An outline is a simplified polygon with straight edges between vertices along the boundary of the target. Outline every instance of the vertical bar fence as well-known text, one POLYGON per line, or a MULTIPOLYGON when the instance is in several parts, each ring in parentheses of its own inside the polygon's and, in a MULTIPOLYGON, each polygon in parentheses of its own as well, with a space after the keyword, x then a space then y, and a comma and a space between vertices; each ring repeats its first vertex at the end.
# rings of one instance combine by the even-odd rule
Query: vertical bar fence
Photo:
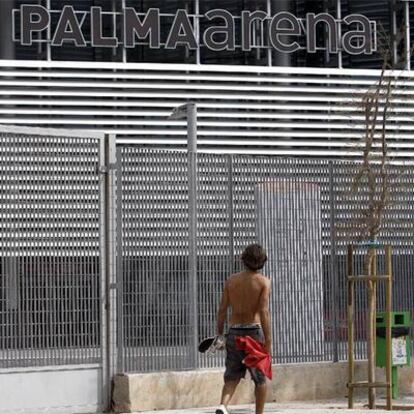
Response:
MULTIPOLYGON (((125 289, 122 306, 124 326, 124 366, 127 371, 179 370, 196 368, 191 362, 191 326, 188 259, 190 242, 197 246, 197 301, 198 339, 215 334, 217 309, 226 278, 232 273, 243 269, 239 257, 245 246, 254 242, 261 242, 268 251, 269 260, 263 271, 272 281, 271 311, 273 319, 274 363, 341 361, 347 358, 346 283, 347 257, 345 247, 352 234, 343 230, 358 217, 360 206, 368 200, 366 190, 351 198, 349 191, 356 168, 355 163, 343 161, 213 154, 198 154, 197 239, 189 242, 188 191, 186 154, 178 152, 145 150, 123 146, 120 151, 122 172, 119 206, 122 210, 123 282, 125 289)), ((413 228, 412 167, 390 166, 390 172, 396 179, 392 190, 396 201, 386 212, 387 224, 380 235, 381 240, 394 246, 393 269, 396 278, 393 296, 395 310, 412 310, 413 228)), ((366 358, 366 291, 362 287, 356 290, 355 359, 366 358)), ((223 365, 223 353, 211 356, 199 355, 198 367, 214 367, 223 365)), ((363 255, 356 255, 354 262, 355 272, 361 271, 363 255)), ((382 292, 378 289, 378 304, 383 307, 382 292)), ((378 257, 379 267, 384 258, 378 257)))
MULTIPOLYGON (((239 258, 245 246, 254 242, 262 243, 270 256, 263 272, 272 279, 271 307, 275 363, 339 361, 347 359, 346 286, 347 263, 346 244, 355 240, 352 226, 357 220, 369 194, 364 189, 352 198, 349 193, 356 167, 354 162, 242 155, 197 154, 197 233, 190 238, 188 155, 182 152, 147 150, 123 145, 116 151, 116 188, 108 189, 113 223, 108 229, 111 244, 116 244, 117 260, 106 263, 112 270, 107 293, 115 306, 108 317, 106 329, 115 329, 108 340, 112 372, 148 372, 164 370, 182 370, 222 366, 223 354, 193 357, 194 341, 215 334, 217 310, 225 280, 230 274, 243 269, 239 258), (190 246, 196 246, 197 290, 191 286, 190 246)), ((110 220, 101 214, 99 160, 102 156, 98 140, 61 137, 45 138, 25 135, 2 133, 0 137, 0 192, 1 196, 0 227, 0 368, 102 362, 102 300, 100 244, 102 220, 110 220)), ((385 225, 378 238, 393 247, 392 265, 394 278, 393 295, 394 310, 413 310, 414 177, 412 165, 390 165, 389 170, 392 183, 390 190, 393 202, 385 213, 385 225)), ((366 358, 366 289, 361 285, 355 292, 355 359, 366 358)), ((363 254, 356 253, 353 264, 355 273, 362 273, 363 254)), ((378 309, 385 307, 383 288, 377 290, 378 309)), ((383 272, 383 254, 378 253, 378 272, 383 272)))

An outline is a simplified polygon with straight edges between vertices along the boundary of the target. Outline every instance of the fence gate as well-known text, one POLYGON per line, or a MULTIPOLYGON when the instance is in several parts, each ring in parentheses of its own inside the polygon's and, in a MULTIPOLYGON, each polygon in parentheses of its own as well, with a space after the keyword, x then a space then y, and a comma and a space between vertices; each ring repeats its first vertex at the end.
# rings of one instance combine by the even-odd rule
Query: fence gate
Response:
POLYGON ((104 257, 106 226, 104 222, 105 193, 104 188, 105 138, 103 134, 56 130, 39 130, 35 128, 16 128, 0 126, 0 368, 1 412, 20 410, 34 412, 50 409, 54 412, 88 412, 100 410, 105 403, 106 373, 106 329, 104 313, 106 267, 100 257, 104 257))

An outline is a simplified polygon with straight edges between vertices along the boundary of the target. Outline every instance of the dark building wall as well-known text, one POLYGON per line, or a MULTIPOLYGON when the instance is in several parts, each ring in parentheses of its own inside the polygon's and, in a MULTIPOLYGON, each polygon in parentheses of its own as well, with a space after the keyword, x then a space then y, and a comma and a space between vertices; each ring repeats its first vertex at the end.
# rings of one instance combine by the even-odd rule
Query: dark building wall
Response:
MULTIPOLYGON (((411 34, 410 38, 411 48, 413 47, 414 43, 414 4, 413 4, 410 9, 410 20, 411 34)), ((414 54, 413 52, 411 59, 411 68, 414 68, 414 54)))
MULTIPOLYGON (((46 48, 40 44, 34 44, 30 46, 24 46, 13 42, 11 38, 11 28, 7 30, 6 36, 1 38, 0 43, 12 43, 14 50, 15 58, 19 60, 30 60, 47 59, 46 48)), ((10 0, 2 1, 0 0, 1 7, 5 12, 5 14, 1 13, 1 27, 4 23, 11 24, 12 19, 10 18, 12 9, 18 9, 23 4, 32 4, 45 6, 45 0, 10 0)), ((19 19, 15 19, 16 27, 16 32, 18 39, 20 36, 20 23, 19 19)), ((3 53, 0 57, 4 60, 3 53)))
MULTIPOLYGON (((392 12, 395 5, 392 0, 341 0, 342 12, 343 16, 350 14, 361 14, 377 22, 378 38, 380 45, 384 45, 384 42, 392 40, 392 12)), ((343 66, 353 68, 377 68, 381 67, 382 58, 380 51, 371 55, 344 55, 343 66)), ((399 23, 401 27, 404 24, 402 20, 399 23)), ((401 2, 397 3, 401 5, 401 2)))
MULTIPOLYGON (((1 18, 0 27, 0 55, 2 59, 14 59, 15 55, 14 44, 11 39, 10 34, 12 31, 12 19, 7 19, 1 18)), ((11 14, 13 6, 11 2, 0 1, 0 16, 6 16, 11 14)))
MULTIPOLYGON (((48 58, 46 44, 35 44, 30 47, 11 42, 11 8, 19 8, 21 4, 40 4, 46 7, 46 0, 0 0, 0 32, 1 36, 0 47, 0 58, 5 59, 15 58, 32 60, 48 58)), ((380 34, 390 38, 392 34, 392 11, 395 6, 398 10, 398 25, 403 27, 403 3, 399 0, 341 0, 341 10, 342 16, 352 13, 360 13, 377 22, 380 34)), ((100 61, 122 61, 124 53, 122 45, 115 49, 109 48, 76 47, 68 43, 60 47, 52 47, 50 51, 52 60, 100 61)), ((225 51, 217 52, 201 47, 200 54, 200 64, 268 65, 269 59, 269 51, 263 48, 245 52, 238 48, 234 51, 225 51)), ((154 50, 142 44, 125 52, 126 62, 182 63, 196 63, 196 53, 183 47, 172 50, 154 50)), ((312 54, 302 50, 289 55, 272 49, 271 54, 273 66, 280 66, 338 67, 338 56, 321 51, 312 54)), ((336 16, 336 0, 271 0, 271 14, 286 10, 303 19, 309 12, 316 13, 327 12, 336 16)), ((200 13, 204 14, 207 10, 218 8, 226 9, 236 16, 243 10, 260 10, 267 11, 268 0, 200 0, 200 13)), ((174 14, 178 8, 185 9, 191 14, 195 12, 194 0, 126 0, 126 6, 133 7, 139 12, 146 12, 150 8, 159 8, 161 12, 174 14)), ((376 53, 372 55, 361 55, 355 56, 343 55, 343 66, 355 68, 378 68, 381 64, 381 56, 376 53)), ((91 6, 100 6, 105 11, 122 11, 122 0, 72 0, 68 3, 78 10, 89 10, 91 6)), ((161 41, 165 42, 173 17, 163 17, 161 41)), ((112 19, 108 16, 104 21, 104 36, 111 36, 114 28, 112 19)), ((57 10, 68 4, 67 0, 50 0, 52 9, 57 10)), ((323 26, 318 28, 318 44, 323 45, 326 39, 323 26)), ((84 19, 83 28, 85 33, 90 33, 90 19, 84 19)), ((240 27, 236 27, 236 43, 240 43, 240 27)), ((206 20, 201 19, 200 24, 201 31, 209 24, 206 20)), ((411 23, 414 24, 414 3, 411 7, 411 23)), ((120 38, 122 27, 117 24, 117 33, 120 38)), ((57 24, 57 15, 52 18, 52 26, 57 24)), ((45 39, 45 32, 39 37, 45 39)), ((405 54, 401 46, 401 55, 405 54)), ((20 24, 17 20, 17 31, 20 24)), ((301 41, 304 47, 304 37, 301 41)), ((414 39, 412 30, 412 44, 414 39)))

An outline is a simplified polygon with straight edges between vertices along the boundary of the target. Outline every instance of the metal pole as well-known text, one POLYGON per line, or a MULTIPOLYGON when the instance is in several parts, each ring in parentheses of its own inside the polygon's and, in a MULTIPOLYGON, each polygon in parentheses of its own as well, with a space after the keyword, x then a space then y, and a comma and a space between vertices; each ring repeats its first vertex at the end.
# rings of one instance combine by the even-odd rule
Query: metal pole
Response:
POLYGON ((123 250, 122 213, 122 153, 121 148, 117 147, 116 150, 116 162, 117 166, 116 173, 116 242, 116 274, 117 296, 116 301, 117 307, 116 311, 117 325, 117 360, 116 373, 122 373, 125 371, 124 364, 124 340, 123 317, 123 268, 123 250))
MULTIPOLYGON (((338 26, 338 35, 339 39, 342 39, 341 22, 341 15, 342 17, 341 8, 341 0, 337 0, 336 4, 337 14, 337 20, 339 21, 338 26)), ((338 68, 342 68, 343 64, 342 53, 342 45, 340 45, 340 49, 337 56, 338 56, 338 68)))
MULTIPOLYGON (((108 350, 108 344, 107 339, 108 335, 107 316, 108 297, 107 292, 107 262, 106 258, 107 252, 107 239, 108 235, 107 226, 107 177, 99 172, 100 202, 99 227, 100 236, 100 256, 99 260, 100 264, 100 304, 101 336, 100 340, 101 342, 102 382, 103 394, 102 399, 103 409, 109 408, 110 402, 110 382, 108 350)), ((107 137, 100 142, 99 163, 99 169, 105 168, 106 162, 106 143, 107 137)))
MULTIPOLYGON (((275 66, 292 66, 292 56, 287 53, 281 52, 275 49, 271 49, 272 51, 272 64, 275 66)), ((294 2, 287 0, 272 0, 271 5, 272 14, 276 14, 280 12, 293 12, 294 8, 294 2)), ((280 39, 285 42, 288 36, 280 35, 280 39)))
POLYGON ((116 162, 116 148, 115 143, 116 137, 112 134, 106 135, 105 164, 104 176, 105 178, 105 208, 104 215, 106 236, 105 237, 105 255, 103 259, 105 262, 105 286, 106 290, 105 299, 106 304, 105 308, 106 326, 106 353, 105 357, 107 361, 107 385, 106 406, 110 408, 111 383, 116 372, 117 356, 116 334, 117 330, 117 319, 116 314, 117 310, 116 257, 116 207, 115 203, 116 195, 115 190, 116 174, 115 170, 116 162))
POLYGON ((189 102, 186 107, 187 111, 187 136, 188 166, 189 202, 189 265, 190 315, 190 319, 192 328, 191 335, 191 346, 190 357, 193 364, 193 368, 198 368, 198 354, 197 350, 198 340, 198 303, 197 299, 198 295, 197 282, 197 108, 195 103, 189 102))
MULTIPOLYGON (((369 382, 375 383, 376 379, 375 366, 376 338, 376 332, 375 328, 376 318, 376 301, 377 283, 374 279, 372 282, 369 282, 370 294, 371 297, 369 303, 369 327, 368 325, 369 333, 368 359, 369 365, 369 382)), ((377 267, 376 263, 377 259, 377 254, 374 248, 373 253, 372 261, 370 267, 369 276, 377 276, 377 267)), ((370 408, 376 409, 376 388, 369 388, 369 394, 370 408)))
MULTIPOLYGON (((327 25, 325 27, 325 64, 328 65, 329 65, 330 59, 330 54, 328 42, 329 34, 329 29, 327 25)), ((327 13, 329 13, 329 8, 326 2, 324 2, 325 6, 324 12, 327 13)))
MULTIPOLYGON (((117 36, 117 9, 116 0, 112 0, 111 9, 112 7, 112 36, 115 37, 117 36)), ((115 47, 113 48, 112 49, 112 56, 113 60, 117 60, 118 49, 119 48, 115 47)))
POLYGON ((386 393, 387 403, 387 410, 392 410, 392 348, 391 325, 392 297, 392 257, 391 246, 387 245, 385 249, 386 273, 388 279, 386 282, 386 376, 387 388, 386 393))
POLYGON ((336 251, 335 222, 336 204, 334 188, 334 179, 333 162, 329 161, 329 176, 330 198, 330 216, 331 252, 330 271, 332 283, 331 304, 331 312, 333 312, 333 338, 334 342, 333 347, 333 362, 338 362, 339 360, 338 328, 339 310, 339 292, 336 256, 336 251))
POLYGON ((196 36, 197 41, 199 46, 197 47, 196 54, 196 64, 200 64, 201 60, 200 55, 200 46, 201 42, 200 37, 200 20, 199 22, 200 7, 199 0, 195 0, 194 5, 194 13, 195 17, 194 18, 194 28, 196 36))
MULTIPOLYGON (((125 63, 127 62, 127 57, 126 48, 124 47, 122 47, 122 62, 125 63)), ((124 11, 126 7, 126 0, 122 0, 122 11, 124 11)), ((124 20, 122 19, 123 20, 123 24, 124 24, 124 20)))
POLYGON ((411 58, 410 31, 410 14, 409 3, 407 0, 405 3, 405 34, 406 54, 406 68, 407 70, 411 70, 411 58))
POLYGON ((228 180, 229 183, 228 188, 228 203, 229 225, 229 272, 232 273, 234 272, 234 226, 233 195, 233 155, 228 156, 229 173, 228 180))
MULTIPOLYGON (((47 61, 51 61, 52 60, 51 41, 51 28, 49 24, 47 28, 47 32, 46 53, 47 61)), ((51 0, 47 0, 46 5, 47 10, 51 10, 51 0)))
POLYGON ((347 315, 348 323, 348 408, 352 409, 354 405, 353 385, 354 381, 354 281, 350 277, 354 276, 353 261, 353 247, 349 244, 347 251, 347 259, 348 279, 347 283, 348 295, 347 315))
MULTIPOLYGON (((268 66, 272 66, 272 49, 269 44, 269 46, 267 50, 267 64, 268 66)), ((272 7, 271 0, 267 0, 267 12, 270 17, 272 14, 272 7)))

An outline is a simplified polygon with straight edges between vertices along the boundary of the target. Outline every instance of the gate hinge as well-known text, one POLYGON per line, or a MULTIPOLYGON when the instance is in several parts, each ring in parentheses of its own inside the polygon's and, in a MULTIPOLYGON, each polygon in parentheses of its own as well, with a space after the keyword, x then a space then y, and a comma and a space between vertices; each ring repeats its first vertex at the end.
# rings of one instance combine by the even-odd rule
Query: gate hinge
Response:
POLYGON ((117 163, 110 163, 110 164, 98 167, 97 170, 100 174, 107 174, 112 170, 116 170, 117 168, 117 163))

